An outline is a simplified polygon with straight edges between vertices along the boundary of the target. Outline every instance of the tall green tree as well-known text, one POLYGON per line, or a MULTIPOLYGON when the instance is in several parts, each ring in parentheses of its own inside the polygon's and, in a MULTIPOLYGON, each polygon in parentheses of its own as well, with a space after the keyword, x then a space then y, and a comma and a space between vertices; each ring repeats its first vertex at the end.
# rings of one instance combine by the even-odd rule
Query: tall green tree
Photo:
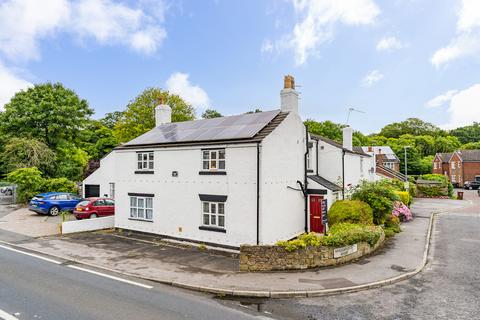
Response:
POLYGON ((172 108, 172 122, 186 121, 195 119, 195 112, 194 108, 177 95, 171 94, 158 88, 149 88, 145 90, 127 105, 125 110, 114 127, 114 134, 119 142, 127 142, 152 129, 155 125, 155 108, 162 100, 172 108))
POLYGON ((405 134, 409 134, 417 136, 420 135, 430 135, 432 136, 445 135, 445 132, 438 127, 431 123, 422 120, 417 118, 408 118, 407 120, 400 122, 389 124, 382 128, 379 134, 388 138, 397 138, 405 134))
POLYGON ((328 120, 322 122, 318 122, 312 119, 307 119, 304 123, 308 128, 309 132, 328 138, 335 141, 342 142, 342 130, 344 126, 333 122, 328 120))
POLYGON ((60 142, 71 142, 75 141, 86 120, 93 114, 93 110, 89 108, 87 101, 78 97, 74 91, 66 88, 61 83, 45 83, 43 84, 38 84, 31 88, 16 93, 9 103, 6 104, 4 112, 0 113, 0 134, 4 134, 8 137, 21 137, 34 138, 45 142, 50 148, 55 149, 60 142))
POLYGON ((472 125, 468 126, 461 127, 454 129, 449 132, 450 135, 457 137, 459 141, 463 144, 465 144, 473 142, 479 142, 480 140, 480 123, 476 122, 475 121, 472 125))
POLYGON ((2 168, 1 171, 7 173, 22 168, 36 167, 40 170, 48 175, 53 175, 56 159, 56 154, 44 143, 36 139, 18 138, 11 138, 4 147, 3 151, 0 155, 0 164, 2 168))
POLYGON ((211 109, 206 109, 202 114, 202 118, 206 119, 210 119, 214 118, 223 117, 223 115, 219 112, 217 110, 211 109))

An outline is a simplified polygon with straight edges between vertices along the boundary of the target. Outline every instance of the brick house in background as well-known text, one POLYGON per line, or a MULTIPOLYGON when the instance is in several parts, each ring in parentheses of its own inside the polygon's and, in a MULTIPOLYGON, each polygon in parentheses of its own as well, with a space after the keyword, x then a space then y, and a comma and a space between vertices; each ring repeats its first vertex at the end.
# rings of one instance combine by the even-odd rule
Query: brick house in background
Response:
POLYGON ((374 154, 376 159, 377 166, 385 167, 386 168, 392 170, 396 172, 400 172, 400 160, 391 148, 390 146, 364 146, 362 148, 365 153, 370 154, 374 154))
POLYGON ((480 150, 460 150, 453 153, 437 153, 434 159, 432 172, 438 174, 443 174, 447 176, 452 184, 462 187, 466 181, 480 181, 480 150))

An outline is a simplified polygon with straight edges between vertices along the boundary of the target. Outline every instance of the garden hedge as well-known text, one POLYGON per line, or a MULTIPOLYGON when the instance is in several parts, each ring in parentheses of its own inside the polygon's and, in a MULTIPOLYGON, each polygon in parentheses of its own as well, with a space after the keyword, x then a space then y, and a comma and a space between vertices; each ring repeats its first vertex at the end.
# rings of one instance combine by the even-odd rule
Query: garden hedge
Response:
POLYGON ((331 207, 328 213, 328 222, 330 227, 336 224, 346 222, 350 223, 370 225, 373 224, 373 211, 371 207, 366 203, 358 200, 337 200, 331 207))

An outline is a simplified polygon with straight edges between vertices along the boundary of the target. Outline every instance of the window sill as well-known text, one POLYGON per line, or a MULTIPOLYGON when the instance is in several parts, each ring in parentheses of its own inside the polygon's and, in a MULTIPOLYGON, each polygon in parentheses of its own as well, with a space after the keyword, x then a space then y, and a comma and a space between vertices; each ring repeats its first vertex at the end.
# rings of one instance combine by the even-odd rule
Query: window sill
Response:
POLYGON ((199 230, 210 231, 224 233, 226 233, 226 229, 218 228, 219 227, 203 226, 199 226, 199 230))
POLYGON ((225 175, 227 174, 226 171, 199 171, 199 175, 225 175))
POLYGON ((135 221, 148 222, 153 223, 153 220, 150 220, 138 218, 132 218, 130 217, 127 219, 135 221))
POLYGON ((138 170, 133 173, 137 174, 154 174, 154 171, 144 171, 138 170))

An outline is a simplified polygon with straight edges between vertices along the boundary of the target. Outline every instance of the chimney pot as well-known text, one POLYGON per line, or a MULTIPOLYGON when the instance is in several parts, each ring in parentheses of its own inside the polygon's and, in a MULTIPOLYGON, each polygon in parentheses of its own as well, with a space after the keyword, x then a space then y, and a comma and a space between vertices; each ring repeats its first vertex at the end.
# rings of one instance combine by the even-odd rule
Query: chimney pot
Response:
POLYGON ((169 105, 165 104, 164 99, 162 96, 160 99, 160 103, 159 105, 155 107, 155 126, 157 127, 164 124, 171 123, 171 115, 172 111, 169 105))

